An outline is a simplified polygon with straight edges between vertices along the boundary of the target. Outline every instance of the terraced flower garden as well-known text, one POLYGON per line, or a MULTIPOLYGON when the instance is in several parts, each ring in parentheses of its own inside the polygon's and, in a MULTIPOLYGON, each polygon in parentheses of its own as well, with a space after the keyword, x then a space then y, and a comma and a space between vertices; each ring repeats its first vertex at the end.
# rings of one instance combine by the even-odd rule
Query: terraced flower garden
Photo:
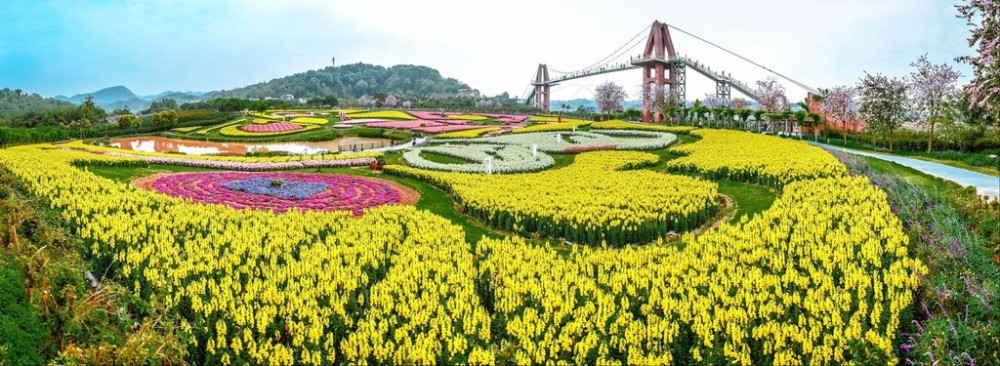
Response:
MULTIPOLYGON (((27 191, 57 213, 103 281, 116 283, 136 301, 152 309, 182 342, 185 361, 195 364, 708 364, 899 363, 908 356, 899 346, 914 320, 915 292, 931 270, 918 255, 884 191, 821 149, 802 142, 742 132, 633 124, 625 121, 545 123, 492 137, 476 137, 500 131, 503 115, 483 116, 490 126, 432 121, 433 113, 351 112, 351 118, 394 119, 364 123, 388 128, 473 127, 403 153, 331 154, 313 158, 192 156, 131 152, 79 143, 21 146, 0 150, 0 163, 27 191)), ((282 129, 282 121, 259 124, 245 121, 215 128, 228 131, 257 126, 282 129)), ((84 344, 75 360, 87 364, 90 345, 84 344)), ((301 128, 329 129, 327 124, 292 123, 301 128)), ((982 312, 989 306, 969 302, 969 312, 982 312)), ((471 116, 452 115, 454 121, 472 121, 471 116)), ((978 282, 996 291, 996 283, 978 282)))

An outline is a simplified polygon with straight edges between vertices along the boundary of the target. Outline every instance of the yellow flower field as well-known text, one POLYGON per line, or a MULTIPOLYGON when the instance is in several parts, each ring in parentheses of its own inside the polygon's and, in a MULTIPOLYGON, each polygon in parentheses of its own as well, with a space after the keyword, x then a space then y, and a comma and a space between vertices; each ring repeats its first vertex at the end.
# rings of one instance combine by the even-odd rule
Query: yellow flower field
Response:
POLYGON ((171 129, 171 131, 182 132, 191 132, 198 129, 203 128, 200 126, 192 126, 190 127, 179 127, 171 129))
POLYGON ((723 130, 698 130, 690 133, 703 138, 696 143, 678 146, 671 150, 687 155, 670 161, 668 165, 672 170, 684 172, 697 171, 714 178, 725 178, 737 181, 751 182, 774 187, 779 187, 797 180, 847 175, 847 169, 831 155, 820 148, 812 146, 804 142, 737 131, 723 130))
POLYGON ((673 126, 657 124, 645 123, 630 122, 618 120, 608 120, 610 121, 595 122, 589 125, 593 129, 633 130, 641 130, 660 131, 674 133, 686 134, 697 128, 689 126, 673 126))
POLYGON ((323 125, 328 123, 329 119, 324 118, 308 117, 298 117, 291 120, 290 122, 295 123, 304 124, 323 125))
POLYGON ((188 361, 193 364, 596 364, 899 364, 893 344, 925 265, 914 259, 901 223, 891 212, 885 194, 863 177, 848 176, 844 167, 799 142, 735 132, 698 130, 702 140, 677 148, 688 155, 678 168, 768 183, 783 192, 769 210, 668 244, 659 239, 665 230, 684 221, 689 229, 714 210, 717 185, 701 179, 639 169, 659 161, 656 154, 609 150, 579 154, 569 167, 529 174, 493 175, 428 172, 390 164, 385 171, 429 180, 451 192, 467 213, 485 223, 525 235, 564 237, 576 243, 649 243, 618 248, 575 246, 565 252, 518 236, 467 243, 462 228, 435 214, 406 206, 378 207, 356 218, 347 213, 240 211, 227 206, 196 204, 101 178, 74 164, 125 166, 145 162, 89 152, 111 150, 78 143, 0 148, 0 163, 44 203, 59 211, 67 226, 89 248, 93 261, 110 270, 105 280, 123 282, 136 296, 166 308, 179 319, 178 329, 188 338, 188 361))
MULTIPOLYGON (((302 160, 302 156, 255 156, 251 157, 239 156, 197 155, 183 155, 122 149, 108 146, 100 146, 87 144, 78 140, 73 142, 57 145, 59 147, 84 151, 93 152, 92 156, 101 153, 119 153, 154 157, 173 158, 183 157, 185 159, 189 159, 232 162, 251 163, 263 163, 284 162, 302 160)), ((378 157, 384 155, 379 152, 360 152, 356 153, 350 153, 328 154, 309 156, 305 158, 316 160, 326 160, 349 159, 369 157, 378 157)))
POLYGON ((418 119, 402 111, 359 111, 357 112, 347 113, 347 116, 353 119, 383 119, 406 120, 413 120, 418 119))
POLYGON ((486 120, 489 118, 484 116, 472 114, 456 114, 452 115, 448 115, 449 119, 461 120, 476 121, 481 121, 486 120))
POLYGON ((522 234, 537 233, 543 236, 561 237, 573 242, 599 245, 603 242, 617 246, 629 243, 647 243, 671 231, 689 231, 707 220, 716 208, 717 184, 694 178, 656 173, 646 170, 622 170, 632 167, 654 164, 660 159, 656 154, 638 152, 602 151, 579 154, 569 167, 529 174, 493 175, 428 171, 402 166, 386 166, 386 172, 427 180, 452 193, 468 214, 492 226, 522 234))
POLYGON ((440 134, 433 136, 436 138, 474 138, 490 132, 498 131, 502 128, 498 127, 484 127, 486 128, 468 130, 458 131, 449 132, 440 134))
MULTIPOLYGON (((548 123, 559 122, 559 116, 553 115, 536 115, 531 117, 528 121, 535 123, 548 123)), ((576 118, 562 117, 562 122, 581 122, 586 121, 576 118)))
POLYGON ((591 121, 573 120, 568 122, 564 120, 564 122, 560 123, 539 124, 528 127, 512 130, 512 133, 526 133, 537 132, 560 131, 570 131, 590 124, 593 122, 591 121))

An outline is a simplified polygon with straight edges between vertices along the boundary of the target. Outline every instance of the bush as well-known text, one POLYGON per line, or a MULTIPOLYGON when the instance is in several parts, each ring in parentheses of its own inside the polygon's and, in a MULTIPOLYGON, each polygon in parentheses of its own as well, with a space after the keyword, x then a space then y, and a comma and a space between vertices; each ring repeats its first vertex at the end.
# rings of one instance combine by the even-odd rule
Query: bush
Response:
POLYGON ((357 136, 361 137, 370 138, 382 138, 385 133, 385 129, 369 128, 362 128, 356 129, 357 133, 357 136))

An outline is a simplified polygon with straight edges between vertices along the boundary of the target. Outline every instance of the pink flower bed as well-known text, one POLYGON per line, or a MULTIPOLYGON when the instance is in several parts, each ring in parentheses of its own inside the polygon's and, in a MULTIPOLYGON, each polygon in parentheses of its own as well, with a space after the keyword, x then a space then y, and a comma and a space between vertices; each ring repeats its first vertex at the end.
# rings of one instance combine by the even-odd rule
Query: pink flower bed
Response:
POLYGON ((286 173, 204 172, 172 174, 158 178, 147 184, 150 189, 169 195, 207 204, 223 204, 238 209, 251 208, 285 212, 291 209, 322 211, 350 211, 356 216, 360 216, 365 209, 388 204, 400 203, 401 199, 400 192, 387 184, 374 180, 351 176, 308 173, 286 173))
POLYGON ((464 120, 443 119, 436 119, 435 122, 452 125, 463 125, 467 124, 472 121, 464 120))
POLYGON ((262 133, 281 132, 298 130, 303 128, 301 125, 289 123, 281 122, 276 123, 272 123, 263 125, 254 124, 242 126, 241 128, 243 131, 257 133, 262 133))
POLYGON ((439 133, 465 130, 478 129, 491 126, 473 125, 447 125, 443 126, 423 127, 413 128, 412 130, 421 132, 430 133, 439 133))
POLYGON ((181 158, 150 156, 110 152, 104 155, 143 159, 153 164, 173 165, 244 171, 267 171, 308 168, 364 166, 377 162, 375 158, 368 157, 347 159, 309 160, 295 161, 254 163, 181 158))
POLYGON ((367 127, 386 128, 413 129, 424 127, 444 126, 444 124, 437 122, 426 120, 415 120, 411 121, 398 121, 384 122, 368 123, 367 127))

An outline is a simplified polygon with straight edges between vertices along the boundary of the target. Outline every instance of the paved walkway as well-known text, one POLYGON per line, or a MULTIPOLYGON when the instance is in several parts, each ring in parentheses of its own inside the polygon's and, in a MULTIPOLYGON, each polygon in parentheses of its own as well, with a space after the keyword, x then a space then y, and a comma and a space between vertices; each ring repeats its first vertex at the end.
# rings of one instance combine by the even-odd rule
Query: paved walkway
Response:
MULTIPOLYGON (((412 142, 407 141, 407 142, 398 144, 393 146, 388 146, 380 148, 370 149, 364 150, 361 152, 386 152, 402 150, 410 148, 414 146, 412 142)), ((428 142, 431 139, 427 137, 416 138, 416 146, 422 145, 428 142)), ((343 152, 349 152, 348 150, 343 152)))
POLYGON ((849 149, 817 142, 809 142, 811 144, 831 150, 872 157, 892 162, 915 169, 926 174, 954 182, 962 186, 975 186, 980 195, 988 195, 996 199, 1000 199, 1000 177, 992 176, 968 170, 957 168, 942 164, 918 159, 849 149))

